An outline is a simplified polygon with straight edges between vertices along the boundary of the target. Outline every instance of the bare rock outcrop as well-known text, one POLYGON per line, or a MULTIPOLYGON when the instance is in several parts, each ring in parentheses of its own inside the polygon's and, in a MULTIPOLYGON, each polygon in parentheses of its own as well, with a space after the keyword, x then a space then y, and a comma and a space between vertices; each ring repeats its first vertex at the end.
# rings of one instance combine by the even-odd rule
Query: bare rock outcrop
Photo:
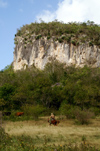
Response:
POLYGON ((54 40, 53 37, 50 39, 48 41, 46 37, 39 38, 41 39, 36 40, 34 36, 33 37, 31 43, 30 42, 26 44, 23 43, 23 38, 18 36, 16 38, 17 44, 15 45, 14 56, 13 66, 14 70, 19 70, 24 69, 33 65, 37 67, 38 68, 43 69, 49 60, 50 57, 54 58, 59 61, 66 64, 67 66, 74 65, 77 67, 77 66, 82 67, 85 65, 87 65, 93 67, 100 67, 100 49, 98 46, 92 45, 94 46, 89 46, 88 42, 83 44, 81 44, 78 46, 65 42, 60 43, 60 42, 54 40))

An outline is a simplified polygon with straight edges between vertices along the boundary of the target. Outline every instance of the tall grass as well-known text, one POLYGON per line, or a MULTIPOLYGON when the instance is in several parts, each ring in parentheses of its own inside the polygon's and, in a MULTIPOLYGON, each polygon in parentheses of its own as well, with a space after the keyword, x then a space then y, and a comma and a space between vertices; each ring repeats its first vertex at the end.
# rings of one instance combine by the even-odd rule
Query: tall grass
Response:
POLYGON ((29 121, 18 121, 14 122, 6 121, 3 123, 3 128, 4 126, 5 131, 10 137, 13 142, 12 143, 13 148, 14 148, 14 146, 22 147, 18 150, 22 149, 23 146, 25 150, 27 150, 27 146, 31 149, 35 147, 35 149, 40 150, 38 149, 42 148, 41 150, 45 148, 48 150, 49 147, 52 151, 52 148, 55 146, 57 150, 64 150, 64 146, 66 146, 66 150, 75 150, 75 148, 82 150, 85 147, 87 147, 89 151, 91 147, 92 147, 91 151, 93 150, 93 146, 95 146, 98 148, 100 148, 100 127, 100 123, 99 118, 97 119, 92 119, 91 123, 87 125, 76 125, 74 121, 75 120, 65 120, 67 119, 60 120, 60 124, 57 126, 49 126, 49 125, 48 121, 47 123, 48 117, 42 117, 40 120, 34 121, 33 120, 29 121))
POLYGON ((99 149, 98 149, 94 146, 86 142, 86 137, 84 136, 83 135, 80 141, 81 142, 72 142, 71 140, 69 144, 67 138, 64 140, 63 141, 63 136, 60 134, 59 136, 60 142, 57 143, 58 138, 56 136, 55 140, 52 136, 45 135, 41 135, 43 136, 36 135, 33 137, 27 135, 26 137, 26 135, 14 136, 10 136, 7 134, 5 132, 3 128, 0 129, 0 134, 2 137, 2 138, 0 142, 0 151, 99 151, 99 149))

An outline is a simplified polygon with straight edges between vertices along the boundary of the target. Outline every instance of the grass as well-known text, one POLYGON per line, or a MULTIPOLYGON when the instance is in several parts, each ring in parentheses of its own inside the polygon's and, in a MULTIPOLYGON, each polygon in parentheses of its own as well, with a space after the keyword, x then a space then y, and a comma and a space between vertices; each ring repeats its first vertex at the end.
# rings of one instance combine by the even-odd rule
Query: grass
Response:
POLYGON ((75 120, 65 120, 67 119, 60 120, 60 124, 57 126, 49 126, 49 124, 47 121, 48 117, 44 117, 37 121, 19 121, 15 122, 7 121, 4 122, 3 125, 4 128, 6 133, 10 135, 10 137, 15 138, 19 140, 22 139, 24 143, 25 142, 30 142, 30 144, 34 144, 37 147, 43 147, 43 145, 54 145, 59 146, 59 145, 63 146, 66 144, 77 144, 78 146, 82 143, 84 142, 83 140, 85 140, 85 142, 85 143, 90 145, 95 146, 98 148, 100 148, 100 122, 99 118, 97 119, 92 119, 91 123, 88 125, 76 125, 74 121, 75 120), (31 142, 29 141, 30 139, 31 141, 31 142), (83 139, 84 137, 85 139, 83 139))

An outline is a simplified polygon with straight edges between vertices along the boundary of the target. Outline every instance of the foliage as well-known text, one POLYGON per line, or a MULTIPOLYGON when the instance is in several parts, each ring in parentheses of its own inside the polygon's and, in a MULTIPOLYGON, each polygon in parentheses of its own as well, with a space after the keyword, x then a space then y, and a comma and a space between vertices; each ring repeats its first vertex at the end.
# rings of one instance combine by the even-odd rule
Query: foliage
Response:
POLYGON ((90 120, 94 115, 93 113, 87 110, 80 110, 79 109, 75 110, 75 113, 74 113, 77 121, 75 122, 79 122, 78 123, 83 125, 84 124, 89 124, 90 120))
POLYGON ((1 104, 2 108, 9 109, 7 110, 12 109, 12 98, 11 100, 13 93, 14 95, 15 87, 9 84, 10 83, 6 83, 1 87, 0 88, 0 102, 2 105, 1 104), (4 103, 3 105, 2 103, 2 99, 4 103))
POLYGON ((27 105, 26 103, 26 105, 22 107, 22 111, 23 110, 25 115, 30 116, 34 117, 32 118, 36 120, 37 120, 40 115, 46 110, 43 106, 37 105, 33 106, 31 105, 27 105))
POLYGON ((36 38, 37 41, 39 39, 43 36, 41 35, 37 35, 36 38))
POLYGON ((96 107, 91 107, 90 106, 89 111, 94 113, 95 117, 96 116, 100 114, 100 108, 96 107))
POLYGON ((62 103, 59 109, 60 113, 61 114, 66 116, 66 118, 70 119, 71 118, 75 118, 74 112, 75 108, 76 107, 71 106, 73 105, 62 103))
POLYGON ((17 34, 15 36, 15 44, 17 45, 18 43, 16 39, 17 39, 17 36, 23 37, 23 39, 26 38, 26 40, 23 40, 23 44, 25 42, 26 44, 31 41, 32 41, 32 37, 35 36, 36 41, 37 40, 44 37, 44 36, 47 37, 48 40, 53 37, 54 40, 58 40, 60 43, 65 42, 69 43, 70 44, 72 40, 72 42, 75 46, 79 43, 84 43, 88 42, 89 44, 89 46, 98 45, 96 46, 100 47, 100 26, 96 24, 92 21, 82 22, 75 22, 63 23, 56 20, 53 21, 48 23, 46 23, 43 21, 42 21, 39 23, 37 23, 37 22, 25 25, 19 29, 17 30, 17 34))
POLYGON ((2 149, 4 149, 4 147, 6 144, 9 145, 11 144, 11 140, 9 135, 5 132, 4 128, 0 127, 0 151, 1 149, 1 143, 2 145, 2 149))
POLYGON ((34 106, 41 105, 48 110, 53 109, 57 110, 61 112, 61 114, 66 114, 67 118, 71 118, 74 117, 73 112, 74 109, 78 107, 82 110, 86 109, 92 112, 96 115, 100 115, 99 107, 100 109, 100 68, 92 68, 85 66, 82 68, 75 68, 74 66, 66 67, 65 66, 65 65, 60 63, 53 58, 51 58, 51 62, 46 65, 44 70, 39 70, 34 67, 28 68, 25 70, 23 70, 15 72, 11 69, 0 72, 0 109, 3 110, 13 111, 14 110, 21 110, 23 105, 23 107, 27 105, 30 106, 34 106), (70 117, 70 112, 72 116, 73 117, 70 117))

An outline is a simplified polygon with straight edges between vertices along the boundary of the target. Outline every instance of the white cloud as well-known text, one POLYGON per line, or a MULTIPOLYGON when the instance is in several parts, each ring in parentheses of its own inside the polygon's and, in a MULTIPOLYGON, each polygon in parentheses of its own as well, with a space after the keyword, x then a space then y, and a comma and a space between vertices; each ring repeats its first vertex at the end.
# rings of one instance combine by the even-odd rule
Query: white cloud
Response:
POLYGON ((0 0, 0 7, 4 7, 2 8, 7 7, 7 2, 5 2, 2 0, 0 0))
POLYGON ((38 22, 41 20, 39 19, 41 19, 46 22, 47 22, 51 21, 55 19, 55 13, 51 13, 50 11, 46 10, 45 11, 44 9, 43 14, 41 14, 36 17, 38 22))
POLYGON ((100 0, 62 0, 62 1, 58 3, 58 9, 53 12, 51 12, 47 10, 43 11, 40 15, 37 16, 37 21, 40 18, 45 21, 47 22, 56 19, 60 20, 58 21, 69 22, 75 21, 79 22, 88 21, 86 20, 94 21, 96 23, 100 24, 100 0))

